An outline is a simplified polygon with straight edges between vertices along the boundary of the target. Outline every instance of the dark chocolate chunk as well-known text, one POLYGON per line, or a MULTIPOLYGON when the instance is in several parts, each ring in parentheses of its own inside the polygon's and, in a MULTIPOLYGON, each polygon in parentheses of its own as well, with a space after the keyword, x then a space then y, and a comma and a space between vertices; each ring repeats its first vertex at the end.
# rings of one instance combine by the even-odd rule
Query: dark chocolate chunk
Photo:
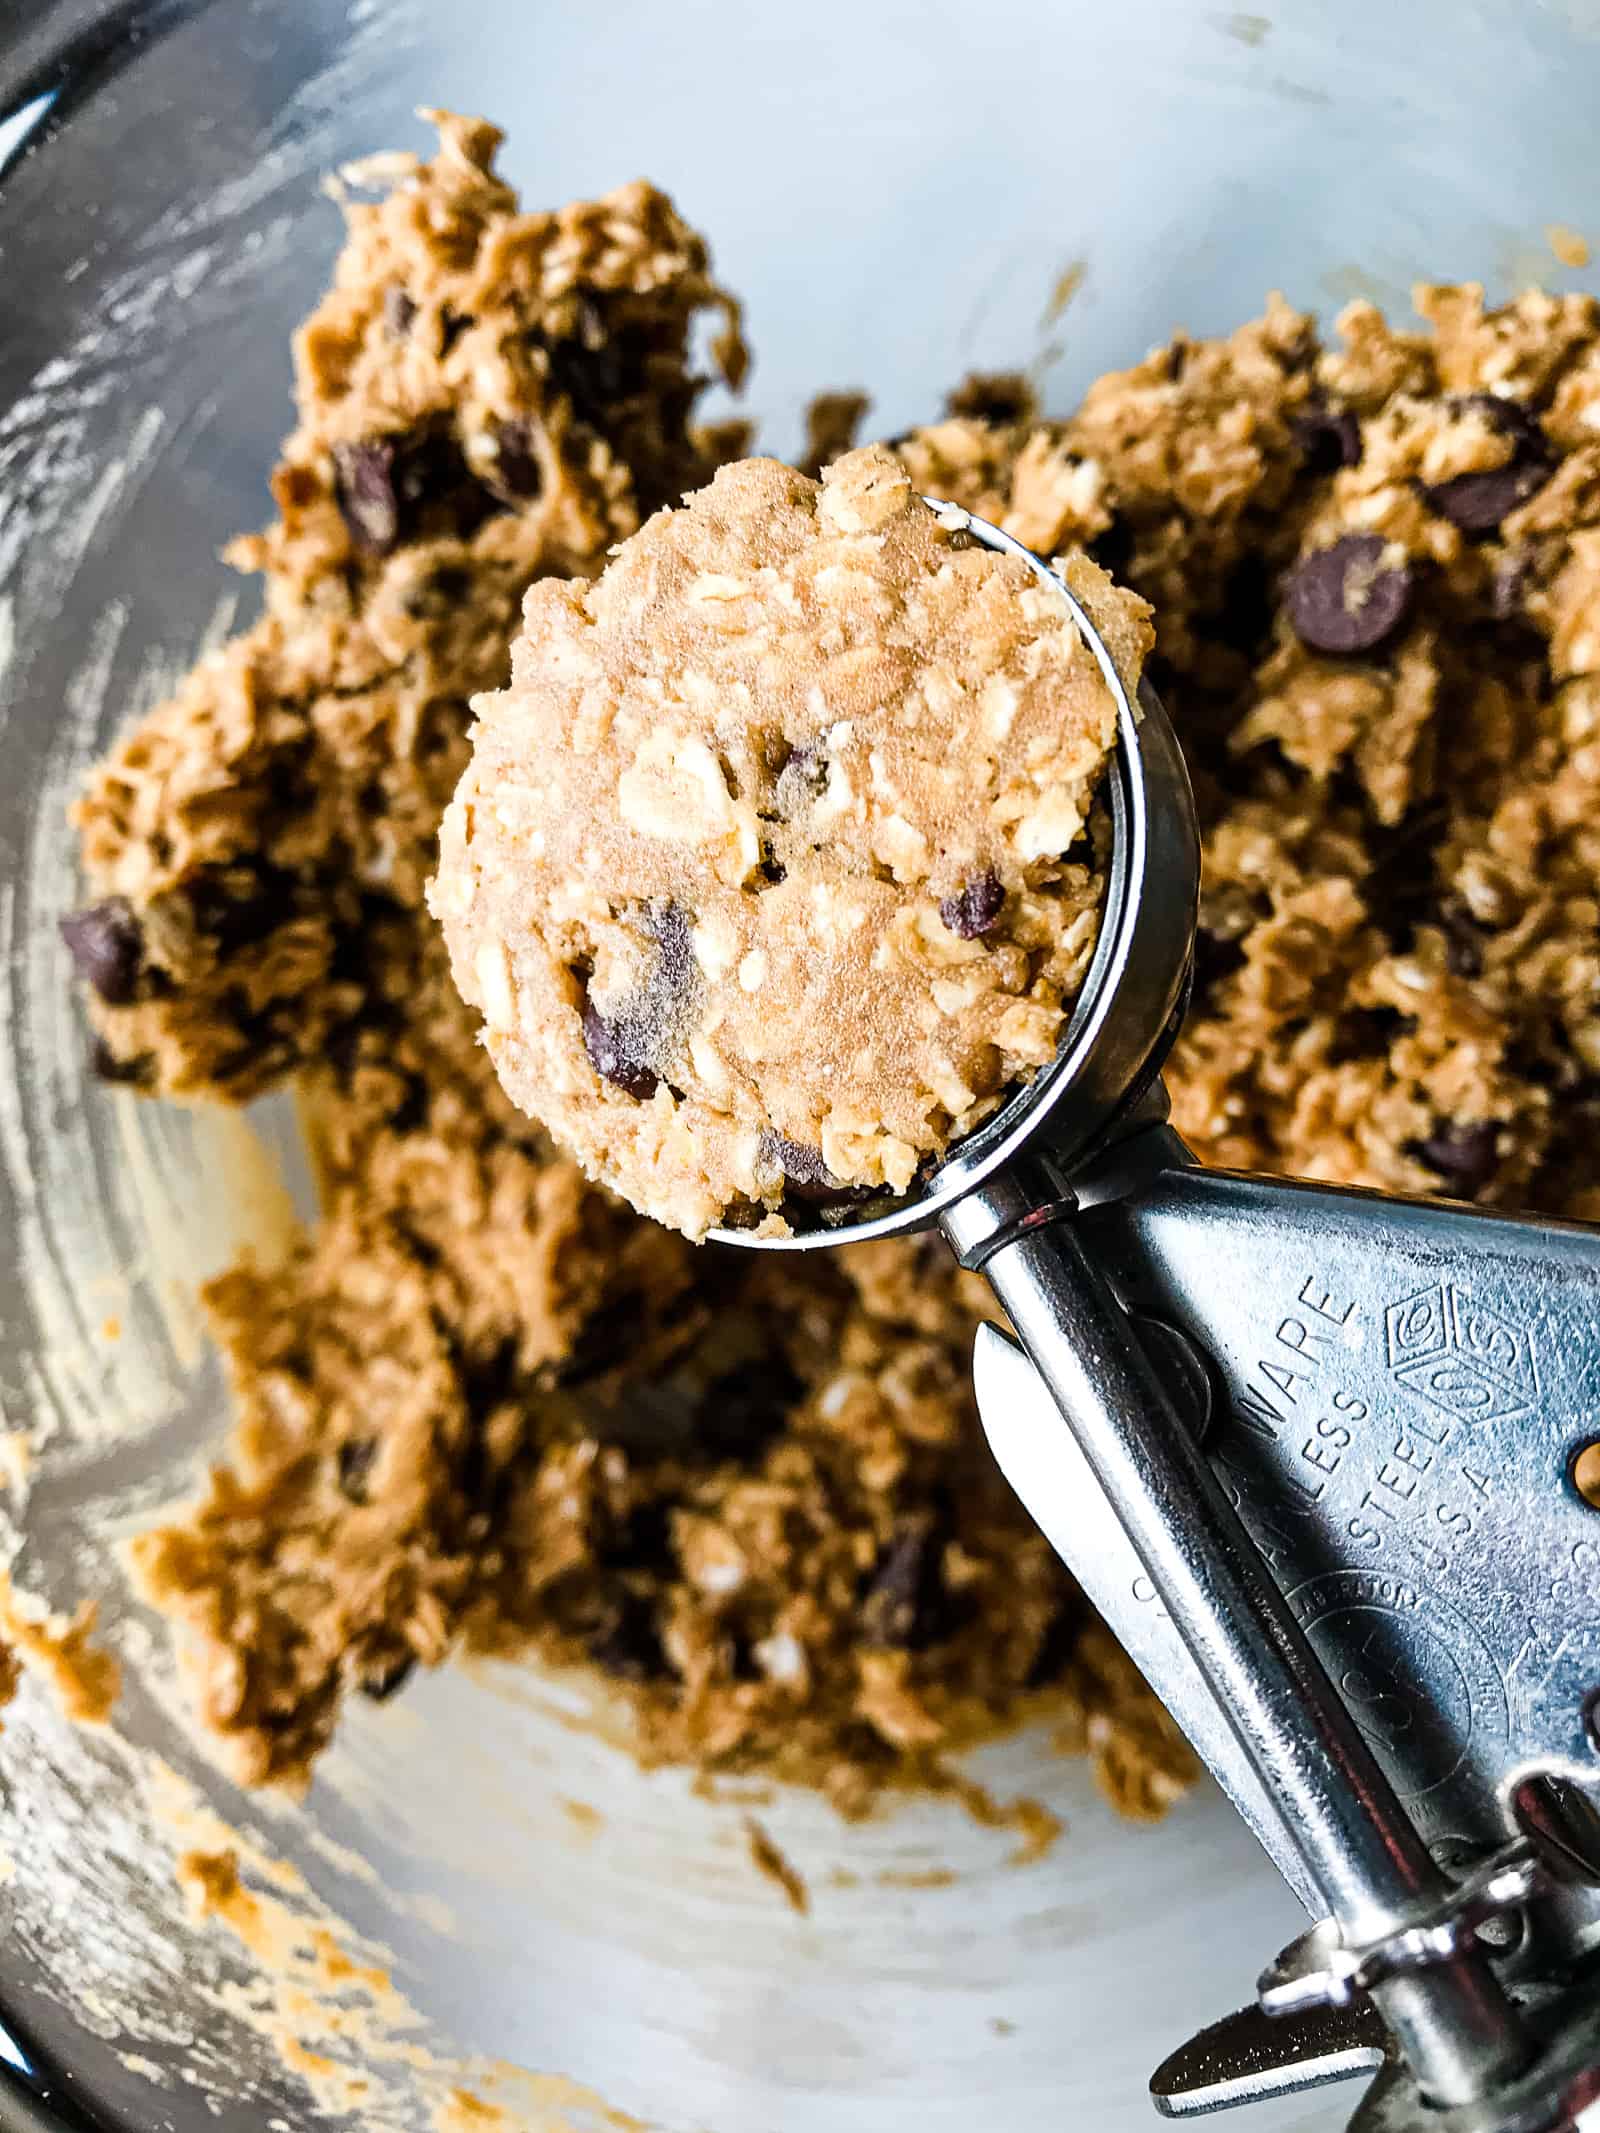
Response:
POLYGON ((660 1082, 659 1064, 681 1009, 696 985, 698 970, 692 947, 692 914, 671 899, 655 899, 643 913, 643 925, 655 941, 657 952, 650 975, 640 990, 610 1017, 603 1014, 586 998, 582 1013, 583 1038, 590 1060, 602 1077, 643 1101, 653 1096, 660 1082))
POLYGON ((1362 453, 1362 439, 1359 419, 1353 411, 1332 408, 1318 401, 1291 421, 1291 434, 1300 452, 1305 470, 1315 474, 1328 474, 1359 463, 1362 453))
POLYGON ((340 512, 357 547, 374 556, 387 555, 399 542, 401 521, 400 500, 394 479, 398 449, 396 440, 391 438, 333 445, 336 496, 340 512))
POLYGON ((1334 656, 1372 652, 1387 642, 1408 619, 1414 594, 1414 576, 1408 564, 1391 565, 1383 561, 1387 543, 1376 533, 1347 534, 1329 546, 1302 556, 1289 575, 1286 591, 1288 616, 1297 635, 1309 649, 1334 656))
POLYGON ((495 495, 512 504, 537 498, 542 490, 542 469, 535 449, 532 425, 524 418, 499 422, 495 429, 495 458, 493 470, 485 479, 495 495))
POLYGON ((1428 506, 1470 536, 1485 536, 1497 530, 1504 518, 1526 501, 1551 477, 1555 467, 1549 444, 1536 418, 1519 403, 1490 394, 1475 394, 1456 402, 1456 413, 1477 412, 1512 443, 1511 457, 1499 468, 1466 472, 1422 490, 1428 506))
POLYGON ((1427 1138, 1413 1144, 1412 1151, 1460 1197, 1471 1198, 1491 1180, 1497 1167, 1499 1125, 1494 1121, 1479 1121, 1463 1124, 1447 1124, 1427 1138))
POLYGON ((610 326, 598 304, 588 297, 580 300, 576 333, 553 340, 540 333, 534 338, 546 351, 548 381, 553 392, 568 399, 574 418, 591 428, 603 429, 618 403, 638 397, 648 383, 650 343, 642 329, 610 326))
POLYGON ((788 1418, 804 1397, 804 1387, 781 1352, 740 1364, 714 1381, 707 1389, 697 1423, 699 1441, 714 1458, 755 1459, 782 1430, 788 1418))
POLYGON ((943 1624, 946 1597, 942 1578, 943 1533, 933 1514, 924 1511, 904 1518, 880 1556, 861 1603, 860 1620, 863 1637, 871 1644, 902 1649, 916 1649, 936 1641, 943 1624))
POLYGON ((963 939, 972 940, 986 935, 997 923, 1005 901, 1005 889, 993 870, 986 870, 952 896, 941 900, 939 910, 943 924, 963 939))
POLYGON ((829 1171, 818 1148, 795 1142, 772 1130, 763 1130, 757 1152, 764 1163, 776 1162, 782 1169, 790 1196, 806 1204, 822 1209, 852 1207, 873 1196, 871 1188, 844 1184, 829 1171))
POLYGON ((357 548, 379 558, 420 532, 445 533, 467 540, 488 517, 505 507, 505 501, 471 472, 449 427, 436 425, 402 436, 377 437, 333 447, 337 502, 357 548))
POLYGON ((797 819, 805 814, 826 789, 828 781, 828 760, 821 741, 800 744, 791 751, 778 773, 775 786, 775 799, 778 812, 786 819, 797 819))
POLYGON ((114 897, 61 918, 58 928, 77 972, 108 1006, 125 1006, 135 998, 143 966, 144 941, 142 928, 131 904, 123 897, 114 897))
POLYGON ((421 533, 445 533, 468 540, 483 522, 504 508, 504 502, 470 470, 452 430, 440 424, 404 440, 395 468, 395 486, 400 508, 400 539, 409 540, 421 533))
POLYGON ((414 1656, 409 1653, 403 1653, 373 1668, 363 1675, 360 1686, 363 1694, 374 1702, 384 1702, 396 1693, 413 1672, 416 1664, 414 1656))
POLYGON ((654 1096, 659 1085, 659 1076, 646 1060, 636 1052, 631 1041, 639 1033, 621 1021, 609 1021, 586 999, 581 1016, 583 1042, 591 1063, 603 1078, 638 1100, 647 1100, 654 1096))
POLYGON ((352 1438, 340 1445, 337 1457, 338 1485, 342 1494, 353 1504, 364 1505, 368 1500, 368 1483, 378 1455, 379 1446, 376 1438, 352 1438))
POLYGON ((400 340, 407 337, 417 315, 418 307, 413 298, 398 284, 391 284, 384 290, 383 315, 385 328, 390 338, 400 340))
POLYGON ((1470 536, 1485 537, 1498 529, 1503 520, 1528 499, 1548 480, 1551 470, 1547 462, 1532 463, 1513 460, 1498 468, 1467 472, 1425 489, 1424 494, 1429 507, 1470 536))
POLYGON ((588 1648, 591 1659, 614 1678, 638 1682, 661 1678, 669 1671, 656 1620, 655 1611, 648 1600, 633 1592, 623 1592, 615 1603, 609 1621, 589 1636, 588 1648))

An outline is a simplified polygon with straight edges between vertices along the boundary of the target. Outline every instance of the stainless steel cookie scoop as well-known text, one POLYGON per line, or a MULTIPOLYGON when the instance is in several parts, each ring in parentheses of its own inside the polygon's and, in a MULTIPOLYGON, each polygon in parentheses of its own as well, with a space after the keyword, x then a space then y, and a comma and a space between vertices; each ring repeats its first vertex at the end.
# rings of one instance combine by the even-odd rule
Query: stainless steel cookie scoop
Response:
POLYGON ((1098 951, 1057 1061, 945 1160, 918 1197, 800 1237, 716 1233, 746 1247, 798 1250, 933 1225, 992 1286, 1017 1338, 985 1328, 974 1358, 981 1417, 1000 1466, 1316 1921, 1262 1976, 1258 2004, 1215 2025, 1167 2060, 1151 2082, 1158 2109, 1181 2117, 1379 2069, 1351 2124, 1370 2133, 1531 2133, 1600 2122, 1600 1514, 1578 1487, 1577 1460, 1600 1433, 1600 1233, 1457 1206, 1201 1170, 1169 1126, 1158 1072, 1180 1018, 1192 956, 1199 866, 1193 803, 1177 743, 1153 694, 1131 702, 1082 608, 1056 574, 999 530, 929 499, 949 524, 1025 559, 1068 603, 1119 700, 1120 742, 1106 781, 1115 844, 1098 951))

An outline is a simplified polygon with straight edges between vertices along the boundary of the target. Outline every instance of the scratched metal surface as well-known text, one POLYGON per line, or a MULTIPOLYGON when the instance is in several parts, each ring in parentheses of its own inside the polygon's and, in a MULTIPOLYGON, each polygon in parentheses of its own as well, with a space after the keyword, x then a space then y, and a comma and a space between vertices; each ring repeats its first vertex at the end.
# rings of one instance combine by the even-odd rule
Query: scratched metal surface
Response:
MULTIPOLYGON (((0 1773, 6 1996, 116 2126, 304 2123, 303 2105, 245 2012, 237 1953, 186 1918, 138 1783, 157 1753, 379 1943, 437 2052, 499 2056, 580 2081, 670 2133, 966 2128, 977 2111, 1021 2133, 1144 2125, 1143 2075, 1185 2033, 1239 2000, 1298 1912, 1220 1802, 1201 1798, 1156 1833, 1123 1830, 1037 1738, 997 1747, 982 1766, 997 1790, 1035 1790, 1069 1819, 1064 1842, 1038 1867, 1009 1867, 1006 1841, 929 1802, 847 1832, 809 1798, 775 1798, 759 1811, 815 1890, 811 1916, 795 1918, 748 1866, 740 1806, 701 1801, 672 1773, 641 1777, 561 1682, 448 1671, 353 1719, 305 1803, 241 1801, 183 1732, 162 1635, 129 1598, 112 1545, 182 1486, 225 1424, 221 1388, 192 1318, 192 1286, 252 1232, 237 1142, 89 1086, 52 921, 75 894, 62 804, 88 757, 249 599, 211 555, 267 510, 264 479, 287 416, 287 331, 324 282, 337 233, 316 176, 344 156, 420 138, 418 101, 488 108, 512 128, 505 167, 532 199, 558 199, 647 172, 673 187, 749 305, 764 442, 791 449, 812 390, 863 384, 885 434, 927 415, 966 365, 1031 366, 1056 403, 1172 330, 1229 327, 1275 286, 1324 311, 1359 289, 1401 304, 1413 275, 1574 282, 1543 241, 1553 221, 1600 233, 1591 170, 1600 9, 1566 4, 1264 0, 1260 14, 1152 0, 975 10, 969 0, 814 0, 806 9, 587 0, 250 0, 109 9, 81 0, 14 1, 0 11, 0 861, 5 1068, 0 1099, 0 1405, 40 1442, 32 1491, 3 1505, 21 1579, 62 1606, 94 1596, 128 1668, 123 1745, 70 1732, 31 1688, 7 1719, 0 1773), (51 55, 113 14, 115 34, 51 55)), ((374 2067, 370 2125, 423 2124, 428 2102, 399 2052, 374 2067)), ((1273 2133, 1342 2123, 1336 2102, 1275 2108, 1273 2133)), ((292 1124, 271 1112, 263 1126, 294 1169, 292 1124)), ((1471 1514, 1470 1481, 1438 1501, 1471 1514)))

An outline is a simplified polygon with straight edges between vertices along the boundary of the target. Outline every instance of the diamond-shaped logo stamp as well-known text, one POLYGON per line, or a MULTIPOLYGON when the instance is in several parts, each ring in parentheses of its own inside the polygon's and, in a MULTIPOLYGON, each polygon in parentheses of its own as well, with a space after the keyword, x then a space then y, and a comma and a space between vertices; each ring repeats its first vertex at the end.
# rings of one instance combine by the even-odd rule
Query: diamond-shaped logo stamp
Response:
POLYGON ((1390 1306, 1385 1319, 1388 1366, 1400 1385, 1459 1420, 1485 1422, 1516 1414, 1538 1396, 1538 1379, 1533 1343, 1527 1332, 1451 1283, 1441 1283, 1390 1306))

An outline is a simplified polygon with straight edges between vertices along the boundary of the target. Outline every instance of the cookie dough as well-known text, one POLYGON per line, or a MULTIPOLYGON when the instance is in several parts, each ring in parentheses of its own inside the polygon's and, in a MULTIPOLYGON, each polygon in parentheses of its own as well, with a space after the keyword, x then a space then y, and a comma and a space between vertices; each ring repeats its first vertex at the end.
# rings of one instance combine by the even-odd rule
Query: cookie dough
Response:
MULTIPOLYGON (((356 204, 335 290, 300 339, 300 425, 278 484, 281 524, 240 556, 267 573, 267 617, 128 735, 80 803, 93 924, 73 942, 108 1077, 230 1101, 296 1073, 326 1182, 322 1219, 281 1271, 236 1267, 210 1293, 240 1418, 200 1499, 143 1542, 147 1586, 181 1628, 202 1712, 243 1777, 300 1780, 351 1693, 404 1694, 405 1671, 464 1643, 584 1665, 632 1702, 644 1755, 816 1779, 845 1807, 935 1770, 945 1750, 1042 1702, 1123 1810, 1159 1812, 1194 1769, 1173 1728, 993 1475, 970 1402, 970 1340, 984 1291, 932 1243, 891 1241, 806 1259, 805 1280, 641 1221, 582 1179, 502 1093, 420 898, 438 817, 466 762, 469 694, 502 685, 521 592, 534 572, 599 570, 606 547, 742 447, 693 432, 682 333, 695 304, 719 301, 701 243, 648 188, 550 216, 524 215, 489 169, 490 130, 451 120, 445 150, 381 202, 356 204), (409 523, 386 558, 359 553, 334 497, 331 439, 377 432, 410 394, 463 436, 477 378, 444 345, 469 291, 501 321, 543 334, 566 388, 530 363, 522 406, 561 451, 549 477, 589 531, 558 546, 535 498, 458 538, 409 523), (440 563, 467 571, 449 602, 403 603, 410 576, 440 563), (609 354, 608 321, 653 350, 643 372, 609 354), (546 264, 501 277, 489 262, 533 244, 546 264)), ((1183 739, 1203 820, 1205 873, 1197 998, 1167 1074, 1181 1130, 1207 1161, 1600 1218, 1600 309, 1587 298, 1531 295, 1496 310, 1471 288, 1422 290, 1420 331, 1353 305, 1327 343, 1286 303, 1220 340, 1182 339, 1096 384, 1069 419, 1040 420, 1020 379, 975 379, 895 450, 917 490, 954 498, 1048 555, 1082 544, 1156 609, 1151 671, 1183 739), (1299 635, 1287 588, 1305 559, 1374 534, 1406 583, 1404 612, 1370 649, 1320 650, 1299 635)))
MULTIPOLYGON (((1117 730, 1116 698, 1066 605, 1028 566, 941 524, 882 446, 838 458, 818 483, 770 459, 739 462, 626 541, 592 586, 543 581, 528 594, 509 689, 477 700, 472 759, 444 819, 432 906, 504 1087, 603 1183, 691 1238, 730 1218, 774 1232, 849 1209, 877 1190, 905 1194, 917 1174, 1051 1058, 1094 948, 1103 881, 1089 834, 1090 797, 1117 730)), ((1066 568, 1132 692, 1151 636, 1145 605, 1081 556, 1066 568)))
POLYGON ((705 246, 659 191, 643 183, 551 213, 525 213, 492 168, 498 130, 442 113, 436 157, 388 156, 346 173, 348 237, 332 290, 295 337, 298 421, 272 479, 278 523, 230 548, 229 560, 265 580, 263 618, 198 668, 101 766, 75 812, 96 900, 63 927, 72 959, 103 1009, 104 1074, 171 1093, 248 1099, 299 1066, 343 1051, 383 1008, 387 959, 373 944, 416 912, 434 858, 439 815, 466 762, 467 697, 503 682, 523 589, 537 576, 589 571, 657 505, 710 474, 721 448, 689 427, 700 386, 687 352, 692 328, 710 312, 722 375, 737 380, 744 362, 735 308, 710 277, 705 246))

